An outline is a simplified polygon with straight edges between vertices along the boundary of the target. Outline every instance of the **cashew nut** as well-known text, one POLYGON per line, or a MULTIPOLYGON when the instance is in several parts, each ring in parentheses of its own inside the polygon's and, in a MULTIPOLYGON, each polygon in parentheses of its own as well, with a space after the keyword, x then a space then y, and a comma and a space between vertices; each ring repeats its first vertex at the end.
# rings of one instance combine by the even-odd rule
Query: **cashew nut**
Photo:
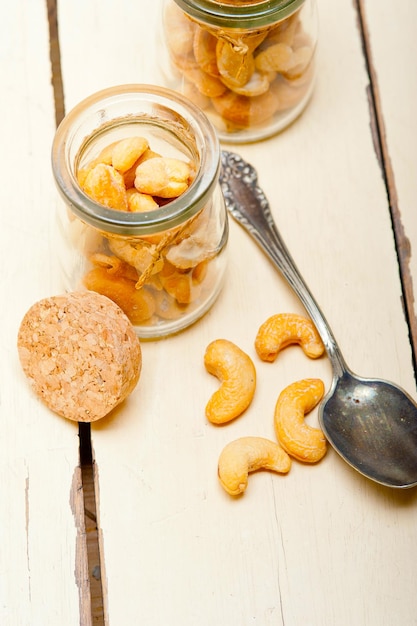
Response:
POLYGON ((99 163, 88 171, 83 182, 83 189, 93 200, 109 208, 124 211, 128 211, 128 204, 125 185, 123 177, 115 168, 110 165, 99 163))
POLYGON ((112 153, 112 164, 115 169, 123 174, 128 171, 145 152, 149 147, 148 140, 145 138, 137 136, 128 137, 119 141, 114 145, 112 153))
POLYGON ((278 473, 288 473, 291 467, 291 460, 287 453, 277 443, 261 437, 243 437, 233 441, 225 446, 220 455, 218 463, 218 474, 220 482, 226 492, 232 495, 238 495, 244 492, 247 486, 249 473, 260 469, 265 469, 274 471, 278 473))
POLYGON ((240 87, 247 83, 255 70, 255 62, 252 53, 245 53, 236 49, 230 42, 219 39, 216 46, 217 62, 218 69, 224 83, 229 87, 240 87))
POLYGON ((219 339, 210 343, 206 350, 204 357, 204 363, 207 371, 221 380, 221 386, 212 396, 206 406, 206 416, 209 421, 216 424, 221 424, 231 421, 243 413, 251 403, 255 392, 256 382, 256 370, 251 358, 232 342, 224 339, 219 339))
POLYGON ((169 199, 177 197, 183 193, 188 189, 191 175, 191 164, 179 159, 166 157, 155 157, 142 162, 137 165, 134 186, 139 192, 153 196, 157 196, 169 199))
POLYGON ((283 313, 271 316, 259 328, 255 341, 255 348, 260 358, 264 361, 274 362, 280 350, 291 344, 299 344, 308 357, 314 359, 320 357, 324 352, 324 345, 312 321, 300 315, 283 313))
POLYGON ((293 383, 282 391, 276 403, 274 420, 276 436, 281 446, 293 457, 301 461, 312 463, 319 461, 325 454, 327 449, 327 443, 322 431, 306 424, 303 417, 318 404, 324 393, 324 383, 319 379, 305 379, 293 383))

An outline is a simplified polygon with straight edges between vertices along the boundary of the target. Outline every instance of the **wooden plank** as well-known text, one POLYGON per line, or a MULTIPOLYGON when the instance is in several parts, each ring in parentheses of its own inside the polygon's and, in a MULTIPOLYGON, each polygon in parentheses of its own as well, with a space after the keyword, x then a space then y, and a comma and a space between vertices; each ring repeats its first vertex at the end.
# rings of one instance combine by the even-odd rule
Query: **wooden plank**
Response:
POLYGON ((37 624, 90 624, 88 601, 88 583, 85 573, 82 504, 82 494, 78 467, 78 426, 52 415, 33 395, 20 367, 16 344, 18 327, 25 312, 38 299, 53 294, 58 287, 56 269, 53 230, 56 194, 50 170, 50 151, 54 128, 54 110, 50 76, 48 22, 45 2, 19 0, 7 6, 0 23, 0 58, 2 93, 0 108, 2 148, 2 212, 0 234, 0 253, 2 272, 2 294, 0 340, 2 356, 0 364, 1 389, 0 412, 1 433, 0 442, 0 623, 5 626, 33 626, 37 624))
MULTIPOLYGON (((216 479, 217 458, 223 446, 237 436, 258 435, 273 438, 272 414, 278 394, 285 385, 305 376, 319 376, 329 385, 331 374, 327 360, 308 362, 298 349, 287 350, 273 366, 257 361, 252 344, 259 324, 276 311, 302 311, 296 298, 242 230, 232 222, 229 248, 230 264, 226 287, 212 311, 197 325, 178 336, 163 341, 143 344, 143 372, 139 385, 124 406, 108 418, 91 426, 96 464, 106 619, 109 624, 141 622, 153 626, 178 623, 188 626, 251 624, 343 626, 353 624, 390 626, 394 623, 414 624, 417 606, 414 588, 417 535, 415 525, 416 491, 392 491, 372 484, 348 468, 332 450, 318 466, 308 467, 295 463, 287 478, 261 473, 251 476, 246 495, 234 502, 222 490, 216 479), (219 430, 205 421, 204 405, 218 384, 204 370, 202 359, 207 343, 220 336, 233 340, 255 358, 259 387, 253 404, 243 418, 219 430)), ((321 18, 318 81, 313 100, 304 115, 282 135, 258 144, 241 146, 236 150, 256 166, 280 229, 309 285, 324 309, 350 365, 361 374, 380 376, 397 381, 415 396, 416 392, 407 327, 401 305, 401 288, 384 182, 373 144, 367 93, 368 83, 356 13, 351 0, 319 0, 321 18)), ((84 12, 82 0, 60 0, 59 15, 64 86, 67 108, 93 91, 118 83, 158 81, 156 31, 161 2, 118 2, 117 11, 112 3, 90 2, 84 12)))
POLYGON ((408 0, 395 7, 388 1, 377 3, 370 1, 364 3, 363 13, 366 26, 373 72, 373 77, 381 119, 381 127, 384 144, 390 194, 406 293, 406 302, 414 344, 414 350, 417 354, 417 213, 416 209, 417 181, 413 173, 417 159, 417 122, 415 114, 417 103, 417 74, 412 68, 412 61, 417 55, 417 42, 415 36, 415 25, 417 21, 417 6, 412 0, 408 0))

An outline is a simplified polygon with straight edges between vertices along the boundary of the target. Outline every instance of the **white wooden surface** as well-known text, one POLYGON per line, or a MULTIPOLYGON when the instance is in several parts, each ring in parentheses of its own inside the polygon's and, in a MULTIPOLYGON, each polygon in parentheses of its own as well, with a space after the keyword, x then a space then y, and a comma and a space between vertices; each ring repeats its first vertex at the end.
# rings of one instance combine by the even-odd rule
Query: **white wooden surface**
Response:
MULTIPOLYGON (((245 496, 235 501, 227 496, 216 481, 217 456, 225 444, 241 434, 273 437, 272 414, 276 399, 283 386, 303 376, 321 376, 329 385, 331 373, 327 361, 308 362, 296 348, 285 351, 274 365, 258 363, 252 345, 258 327, 271 313, 302 310, 295 297, 237 225, 231 224, 229 279, 223 294, 209 316, 177 338, 143 345, 144 366, 141 381, 129 400, 114 416, 93 426, 93 443, 98 472, 99 507, 107 624, 242 626, 252 624, 298 626, 384 626, 417 624, 417 598, 415 594, 417 534, 416 521, 417 492, 396 492, 377 487, 350 470, 332 451, 315 468, 296 464, 286 478, 263 473, 252 476, 245 496), (206 423, 203 406, 218 384, 203 369, 202 359, 206 344, 218 336, 233 340, 255 358, 258 372, 258 388, 255 402, 244 417, 220 430, 206 423)), ((303 274, 324 309, 350 365, 361 374, 381 376, 400 382, 413 396, 416 392, 385 188, 373 146, 366 90, 368 79, 352 0, 319 0, 321 23, 318 84, 313 101, 303 117, 282 135, 257 145, 241 146, 238 151, 258 168, 261 184, 270 198, 279 227, 303 274)), ((123 82, 158 82, 157 46, 153 25, 158 24, 160 3, 117 2, 90 2, 80 21, 81 0, 59 3, 64 86, 67 108, 96 89, 123 82)))
MULTIPOLYGON (((272 418, 276 398, 285 385, 304 376, 319 376, 329 385, 331 374, 327 360, 309 362, 296 347, 285 351, 273 365, 258 362, 252 345, 258 326, 273 312, 302 310, 298 301, 243 231, 231 223, 229 280, 216 306, 200 323, 177 337, 143 345, 143 375, 128 402, 109 418, 93 425, 92 436, 98 475, 98 500, 107 625, 261 626, 413 626, 417 625, 416 567, 417 533, 416 524, 417 490, 393 491, 372 484, 348 468, 331 449, 321 464, 310 468, 296 463, 286 478, 263 472, 251 476, 247 493, 237 501, 227 497, 216 480, 217 457, 225 444, 239 435, 274 436, 272 418), (203 406, 218 383, 204 371, 202 359, 207 343, 220 336, 233 340, 254 357, 259 375, 255 402, 241 419, 220 429, 206 423, 203 406)), ((78 509, 77 427, 51 415, 30 395, 17 360, 15 340, 20 317, 35 300, 59 290, 52 237, 55 192, 50 174, 49 153, 54 129, 45 8, 42 0, 21 0, 10 5, 1 23, 2 121, 2 166, 5 194, 0 232, 3 275, 1 390, 0 591, 0 623, 9 626, 80 623, 89 626, 88 590, 82 565, 82 525, 70 508, 71 485, 73 508, 78 509)), ((373 146, 366 90, 368 79, 352 0, 318 0, 320 15, 319 79, 314 97, 303 117, 277 138, 236 150, 255 165, 283 236, 333 328, 349 364, 359 373, 393 379, 416 396, 407 329, 403 313, 397 263, 383 179, 373 146)), ((161 1, 61 0, 58 7, 66 110, 91 93, 111 85, 130 82, 158 82, 156 27, 159 23, 161 1)), ((367 0, 366 7, 404 228, 412 246, 417 251, 413 147, 406 129, 415 128, 414 113, 417 97, 413 66, 417 46, 408 29, 417 13, 412 0, 404 0, 393 19, 389 14, 391 0, 367 0), (401 101, 396 109, 392 68, 401 65, 401 101), (395 45, 383 46, 392 29, 395 45)))
POLYGON ((55 205, 55 193, 50 172, 50 146, 55 130, 53 100, 50 76, 48 22, 45 3, 40 0, 19 0, 7 4, 0 21, 0 71, 2 95, 0 99, 1 173, 1 195, 0 258, 1 262, 0 389, 0 625, 5 626, 30 626, 90 624, 86 575, 82 568, 84 547, 82 535, 82 504, 80 500, 78 460, 78 427, 57 417, 39 403, 32 394, 19 365, 16 344, 19 323, 27 309, 38 299, 52 294, 58 289, 52 228, 55 205), (81 596, 84 608, 79 608, 81 596))

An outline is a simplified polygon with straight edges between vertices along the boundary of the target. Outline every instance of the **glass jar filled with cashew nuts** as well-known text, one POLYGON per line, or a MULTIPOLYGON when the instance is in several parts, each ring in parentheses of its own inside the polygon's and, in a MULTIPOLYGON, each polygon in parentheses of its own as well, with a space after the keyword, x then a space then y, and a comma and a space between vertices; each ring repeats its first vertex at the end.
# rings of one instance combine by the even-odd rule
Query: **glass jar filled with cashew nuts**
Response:
POLYGON ((212 305, 220 292, 225 274, 228 227, 227 216, 218 180, 220 164, 220 150, 216 132, 202 111, 181 95, 162 88, 145 85, 128 85, 102 91, 83 101, 66 116, 58 128, 53 144, 52 159, 54 177, 64 202, 60 206, 58 224, 61 242, 58 247, 66 290, 86 289, 96 291, 110 298, 124 310, 142 339, 152 339, 178 332, 199 319, 212 305))
POLYGON ((163 12, 163 40, 161 48, 164 53, 162 66, 167 86, 182 92, 205 111, 215 127, 221 140, 234 143, 250 142, 268 137, 284 129, 299 116, 306 106, 312 94, 315 75, 315 55, 317 40, 317 12, 315 0, 191 0, 165 0, 163 12))

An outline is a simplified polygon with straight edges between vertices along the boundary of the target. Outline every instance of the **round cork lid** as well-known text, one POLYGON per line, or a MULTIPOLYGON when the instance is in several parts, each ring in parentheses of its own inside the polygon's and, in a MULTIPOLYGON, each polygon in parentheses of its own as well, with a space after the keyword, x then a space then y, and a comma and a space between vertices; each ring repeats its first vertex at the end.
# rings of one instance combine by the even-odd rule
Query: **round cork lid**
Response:
POLYGON ((94 292, 86 291, 50 297, 35 303, 26 313, 21 323, 18 334, 18 351, 22 367, 36 394, 54 412, 70 420, 88 422, 97 420, 105 416, 131 393, 139 380, 142 362, 140 342, 129 319, 117 305, 106 297, 94 292))

